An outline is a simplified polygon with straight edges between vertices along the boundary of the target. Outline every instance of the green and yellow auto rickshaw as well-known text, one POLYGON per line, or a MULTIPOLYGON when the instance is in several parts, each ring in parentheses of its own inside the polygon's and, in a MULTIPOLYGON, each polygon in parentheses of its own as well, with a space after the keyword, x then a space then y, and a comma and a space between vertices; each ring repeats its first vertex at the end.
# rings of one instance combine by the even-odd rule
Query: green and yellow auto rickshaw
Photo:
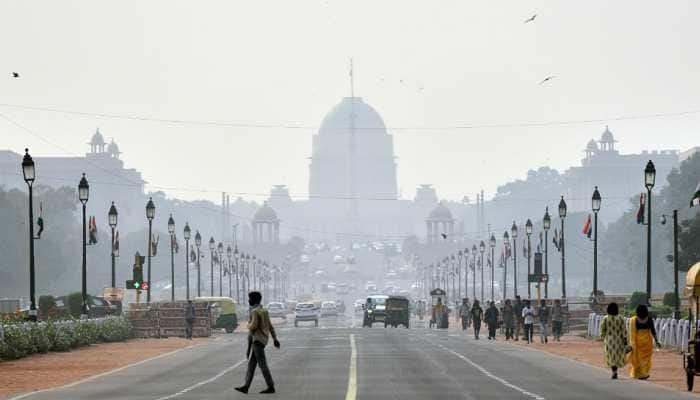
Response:
POLYGON ((386 317, 384 321, 385 327, 391 326, 395 328, 400 325, 402 325, 409 329, 410 321, 409 301, 406 297, 400 296, 391 296, 386 299, 386 317))
POLYGON ((234 332, 238 325, 238 319, 236 303, 232 298, 226 297, 198 297, 193 301, 196 303, 208 303, 210 310, 212 322, 212 329, 225 329, 228 334, 234 332))

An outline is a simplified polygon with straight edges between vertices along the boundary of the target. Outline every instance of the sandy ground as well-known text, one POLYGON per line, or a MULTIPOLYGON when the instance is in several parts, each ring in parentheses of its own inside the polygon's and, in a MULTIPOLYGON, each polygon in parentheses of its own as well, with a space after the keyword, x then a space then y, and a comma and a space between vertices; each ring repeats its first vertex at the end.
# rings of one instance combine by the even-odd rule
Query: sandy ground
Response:
POLYGON ((15 361, 0 362, 0 399, 6 399, 18 394, 36 390, 57 387, 134 363, 155 356, 201 343, 207 339, 197 339, 190 341, 179 338, 170 338, 166 339, 137 339, 126 342, 101 344, 85 347, 68 352, 40 354, 34 355, 15 361))
MULTIPOLYGON (((552 342, 550 337, 549 344, 540 344, 539 336, 535 338, 535 343, 529 345, 522 340, 512 343, 521 346, 526 346, 576 360, 594 366, 607 369, 604 359, 602 342, 590 340, 582 337, 572 336, 563 336, 560 342, 552 342)), ((687 391, 685 374, 681 353, 665 350, 654 351, 652 362, 650 382, 683 391, 687 391)), ((700 393, 700 377, 696 377, 693 393, 700 393)), ((619 373, 621 378, 629 377, 629 365, 619 373)), ((499 342, 503 337, 498 337, 499 342)))

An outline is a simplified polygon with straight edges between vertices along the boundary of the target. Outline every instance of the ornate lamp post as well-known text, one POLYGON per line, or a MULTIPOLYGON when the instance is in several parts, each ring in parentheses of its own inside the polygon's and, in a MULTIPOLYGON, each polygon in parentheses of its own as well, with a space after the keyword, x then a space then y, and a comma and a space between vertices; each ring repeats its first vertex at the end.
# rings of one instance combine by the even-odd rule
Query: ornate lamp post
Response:
POLYGON ((222 297, 223 295, 222 285, 223 277, 223 245, 220 241, 217 247, 218 258, 219 268, 219 296, 222 297))
MULTIPOLYGON (((461 286, 461 279, 462 261, 463 255, 462 250, 459 250, 457 254, 457 258, 458 260, 457 264, 458 284, 458 299, 462 299, 461 286)), ((466 270, 465 273, 466 275, 466 270)))
POLYGON ((453 302, 457 300, 458 296, 455 296, 455 280, 456 274, 455 276, 456 270, 456 258, 454 254, 452 254, 450 258, 451 264, 451 271, 450 269, 452 280, 452 290, 451 297, 454 299, 453 302))
POLYGON ((529 281, 529 276, 531 272, 531 236, 533 227, 532 223, 529 218, 526 222, 526 232, 528 244, 527 252, 528 268, 528 280, 527 284, 528 292, 528 298, 531 298, 531 285, 529 281))
POLYGON ((116 256, 114 247, 115 239, 115 229, 117 225, 118 213, 113 201, 108 212, 108 222, 111 229, 111 286, 112 288, 116 287, 115 264, 115 258, 116 256))
MULTIPOLYGON (((503 298, 504 302, 507 297, 507 258, 504 258, 504 262, 503 267, 504 267, 503 278, 503 298)), ((506 249, 510 246, 510 242, 508 233, 509 232, 505 231, 503 237, 503 242, 506 249)))
POLYGON ((558 207, 559 216, 561 221, 561 235, 558 239, 561 253, 562 283, 562 299, 566 299, 566 284, 565 261, 565 248, 564 221, 566 217, 567 213, 567 206, 562 195, 558 207))
POLYGON ((483 302, 484 296, 484 260, 485 244, 483 240, 480 243, 479 249, 480 253, 480 261, 481 267, 480 265, 481 275, 481 281, 480 298, 480 302, 483 302))
POLYGON ((250 254, 246 254, 245 261, 245 273, 244 278, 246 290, 246 293, 250 291, 251 291, 250 282, 250 261, 251 259, 250 254))
POLYGON ((597 279, 598 274, 597 261, 597 238, 598 212, 600 211, 601 203, 601 196, 598 190, 598 187, 596 186, 592 196, 592 210, 594 213, 594 257, 593 286, 593 296, 594 300, 597 299, 598 294, 597 279))
POLYGON ((517 297, 518 293, 517 275, 517 249, 518 251, 517 243, 518 229, 515 220, 511 227, 511 235, 513 242, 513 263, 514 285, 514 297, 517 297))
POLYGON ((35 294, 35 276, 34 237, 33 204, 33 183, 36 177, 35 170, 35 164, 27 149, 25 149, 25 154, 23 158, 22 165, 23 176, 25 181, 28 186, 29 214, 29 280, 30 302, 29 319, 36 322, 37 316, 37 312, 35 294))
POLYGON ((232 251, 233 251, 230 245, 228 245, 226 249, 227 258, 228 262, 228 267, 229 287, 229 297, 232 297, 232 279, 231 275, 233 271, 232 270, 233 268, 231 260, 232 258, 232 251))
POLYGON ((476 244, 473 244, 472 249, 472 272, 473 294, 473 299, 476 299, 476 262, 477 248, 476 244))
POLYGON ((496 244, 496 240, 494 235, 492 233, 492 235, 489 241, 489 245, 491 250, 491 299, 492 303, 494 300, 494 275, 495 263, 494 252, 496 244))
MULTIPOLYGON (((543 218, 543 228, 545 232, 544 256, 544 260, 545 274, 548 278, 548 232, 551 226, 551 219, 550 215, 548 211, 548 207, 546 208, 545 214, 543 218)), ((545 282, 545 299, 548 299, 548 279, 545 282)))
POLYGON ((239 254, 238 249, 236 244, 235 246, 234 251, 235 273, 236 271, 236 295, 237 303, 240 304, 240 293, 239 278, 241 273, 239 265, 239 254))
POLYGON ((152 247, 152 223, 155 216, 155 205, 150 197, 146 207, 146 215, 149 223, 148 242, 147 274, 148 278, 147 297, 147 302, 150 303, 151 283, 151 269, 152 247))
POLYGON ((168 222, 168 231, 170 235, 171 264, 171 302, 175 302, 175 288, 174 267, 174 248, 175 236, 174 238, 175 230, 175 222, 171 213, 168 222))
MULTIPOLYGON (((87 269, 86 264, 86 204, 89 198, 89 185, 84 172, 78 186, 78 191, 79 199, 82 204, 82 290, 81 288, 82 299, 81 318, 87 318, 88 314, 87 291, 86 273, 87 269)), ((30 222, 30 224, 34 222, 30 222)))
POLYGON ((200 234, 197 229, 195 236, 195 245, 197 249, 197 258, 196 262, 197 274, 197 296, 201 298, 201 278, 200 249, 202 242, 202 238, 200 234))
POLYGON ((645 180, 645 186, 647 190, 647 210, 648 214, 647 219, 647 258, 646 281, 647 303, 649 305, 652 293, 651 281, 652 273, 651 275, 652 262, 651 257, 652 235, 652 213, 651 202, 652 192, 655 182, 656 171, 653 162, 649 160, 644 170, 645 180))
POLYGON ((210 296, 214 297, 214 274, 213 267, 214 259, 215 241, 213 237, 210 237, 209 245, 210 253, 210 296))
POLYGON ((189 268, 189 261, 190 263, 189 254, 189 241, 191 237, 191 230, 187 221, 183 231, 183 236, 185 240, 186 244, 185 254, 186 278, 186 299, 190 301, 190 289, 189 268))

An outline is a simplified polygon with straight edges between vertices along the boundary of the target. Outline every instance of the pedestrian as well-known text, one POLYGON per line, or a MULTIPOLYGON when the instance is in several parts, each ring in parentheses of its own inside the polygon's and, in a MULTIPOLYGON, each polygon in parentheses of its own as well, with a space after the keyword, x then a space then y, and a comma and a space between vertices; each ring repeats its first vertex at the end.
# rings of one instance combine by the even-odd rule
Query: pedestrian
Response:
POLYGON ((485 313, 485 320, 487 324, 488 330, 488 340, 496 340, 496 331, 498 320, 499 312, 495 305, 495 302, 491 301, 485 313))
POLYGON ((546 300, 540 300, 540 306, 538 311, 538 315, 540 326, 540 333, 541 343, 544 344, 548 342, 548 335, 549 313, 549 309, 546 304, 546 300))
POLYGON ((530 304, 530 300, 524 300, 524 306, 522 310, 522 316, 525 336, 525 340, 527 340, 528 344, 532 343, 533 339, 533 330, 534 316, 534 312, 530 304))
MULTIPOLYGON (((515 303, 513 307, 513 313, 515 317, 515 326, 514 341, 518 341, 520 337, 521 331, 524 327, 523 326, 523 319, 522 314, 523 308, 523 304, 519 295, 515 295, 515 303)), ((525 340, 525 338, 522 339, 525 340)))
POLYGON ((560 299, 555 299, 554 304, 551 311, 552 331, 553 335, 555 341, 559 342, 562 334, 563 320, 563 313, 560 299))
POLYGON ((637 379, 644 380, 649 378, 652 365, 652 358, 654 343, 660 347, 656 333, 653 320, 649 314, 648 309, 646 305, 638 305, 636 309, 636 315, 630 319, 630 342, 632 349, 629 359, 631 366, 630 373, 630 377, 637 379))
POLYGON ((478 300, 475 300, 471 309, 471 317, 474 331, 475 339, 477 340, 479 339, 479 335, 481 324, 483 317, 483 311, 480 305, 478 300))
POLYGON ((600 326, 600 336, 604 343, 604 349, 606 365, 612 370, 612 379, 618 379, 618 369, 624 367, 626 363, 625 360, 627 346, 627 336, 624 317, 619 315, 619 308, 617 304, 613 302, 607 306, 607 315, 603 319, 600 326))
POLYGON ((259 366, 267 385, 267 389, 260 392, 264 394, 271 393, 275 393, 274 382, 267 364, 265 348, 271 335, 275 348, 280 348, 280 342, 278 341, 276 333, 269 316, 268 311, 261 306, 262 296, 260 292, 254 291, 249 293, 250 319, 248 326, 249 331, 248 340, 248 347, 246 354, 248 361, 248 366, 244 385, 234 389, 243 393, 248 393, 256 367, 259 366))
POLYGON ((462 327, 463 330, 466 331, 468 326, 469 326, 469 321, 470 307, 468 298, 464 298, 462 302, 462 304, 459 309, 459 315, 461 319, 462 327))
POLYGON ((506 340, 513 339, 514 321, 514 308, 512 304, 510 299, 506 299, 505 304, 503 308, 503 323, 505 328, 505 332, 506 340))
POLYGON ((438 298, 436 304, 433 308, 433 319, 435 322, 437 329, 442 329, 446 325, 444 320, 446 316, 447 309, 443 303, 441 298, 438 298))
POLYGON ((195 320, 196 314, 195 307, 192 300, 188 300, 185 306, 186 338, 187 339, 192 340, 193 330, 193 325, 195 320))

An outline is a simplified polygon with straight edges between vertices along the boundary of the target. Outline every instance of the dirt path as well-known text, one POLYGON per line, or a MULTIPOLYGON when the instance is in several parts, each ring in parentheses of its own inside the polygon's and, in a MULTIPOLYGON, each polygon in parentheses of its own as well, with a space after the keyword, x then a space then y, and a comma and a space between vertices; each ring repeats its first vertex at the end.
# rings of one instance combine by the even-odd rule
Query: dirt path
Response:
POLYGON ((179 338, 167 339, 137 339, 126 342, 101 344, 94 345, 63 353, 51 353, 34 355, 15 361, 0 362, 0 399, 6 399, 18 394, 49 388, 58 387, 150 358, 156 356, 201 343, 207 339, 198 339, 191 341, 179 338))

